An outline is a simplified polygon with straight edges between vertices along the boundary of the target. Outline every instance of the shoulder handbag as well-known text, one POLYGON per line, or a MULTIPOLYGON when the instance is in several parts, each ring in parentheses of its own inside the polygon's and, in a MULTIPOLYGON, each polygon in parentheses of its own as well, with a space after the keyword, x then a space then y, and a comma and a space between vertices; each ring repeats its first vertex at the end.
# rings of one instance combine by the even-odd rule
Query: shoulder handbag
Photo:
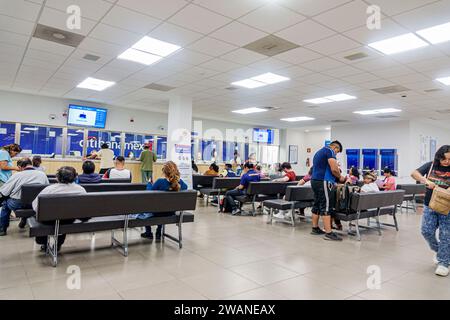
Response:
MULTIPOLYGON (((441 214, 446 215, 448 215, 450 211, 450 189, 445 189, 438 186, 435 186, 434 190, 433 188, 431 199, 429 204, 429 208, 434 211, 441 214)), ((433 165, 432 165, 430 169, 430 171, 427 178, 429 178, 432 171, 433 165)))

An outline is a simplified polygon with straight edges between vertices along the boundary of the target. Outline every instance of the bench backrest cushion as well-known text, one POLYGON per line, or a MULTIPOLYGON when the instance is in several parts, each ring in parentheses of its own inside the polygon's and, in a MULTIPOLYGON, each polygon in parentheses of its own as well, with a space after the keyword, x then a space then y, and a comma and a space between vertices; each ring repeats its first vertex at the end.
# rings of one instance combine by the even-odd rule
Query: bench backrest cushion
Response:
POLYGON ((313 201, 314 199, 314 193, 311 187, 307 186, 288 186, 286 189, 286 194, 285 199, 288 201, 313 201))
MULTIPOLYGON (((110 183, 112 184, 81 184, 82 187, 86 189, 87 192, 101 192, 124 191, 139 191, 146 190, 146 184, 132 183, 120 184, 116 183, 116 184, 110 183)), ((21 193, 21 200, 22 204, 27 205, 31 205, 34 200, 43 189, 49 185, 33 184, 22 186, 21 193)))
POLYGON ((426 190, 426 186, 423 184, 401 184, 397 185, 397 190, 405 190, 405 195, 420 195, 425 194, 426 190))
POLYGON ((288 186, 292 186, 297 185, 297 182, 275 182, 265 181, 261 181, 259 182, 252 182, 250 183, 246 193, 249 195, 256 195, 260 194, 269 195, 277 195, 279 194, 284 195, 288 186))
POLYGON ((194 189, 196 188, 203 187, 210 188, 212 187, 214 178, 217 176, 194 175, 193 176, 193 183, 194 189))
POLYGON ((215 179, 214 177, 212 188, 215 189, 233 189, 240 185, 240 178, 238 177, 234 178, 236 177, 226 178, 216 177, 215 179))
POLYGON ((350 208, 355 211, 374 209, 383 207, 387 207, 394 206, 402 204, 405 191, 403 190, 397 190, 393 191, 376 192, 360 193, 354 193, 351 198, 350 208))
POLYGON ((165 191, 138 191, 89 193, 81 195, 67 195, 59 194, 38 196, 38 211, 35 219, 40 222, 59 220, 82 218, 98 217, 131 214, 146 213, 171 212, 191 210, 195 210, 196 204, 197 192, 190 190, 188 191, 171 192, 165 191))
POLYGON ((129 179, 102 179, 101 182, 102 183, 131 183, 131 178, 127 178, 129 179))

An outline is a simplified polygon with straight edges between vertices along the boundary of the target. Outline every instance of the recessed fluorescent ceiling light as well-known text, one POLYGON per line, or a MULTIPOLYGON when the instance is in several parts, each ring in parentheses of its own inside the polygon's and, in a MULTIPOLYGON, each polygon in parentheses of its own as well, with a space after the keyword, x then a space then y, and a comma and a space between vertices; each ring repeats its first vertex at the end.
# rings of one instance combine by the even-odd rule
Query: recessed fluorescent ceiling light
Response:
POLYGON ((357 111, 353 112, 356 114, 367 115, 381 114, 388 113, 394 113, 403 111, 398 109, 392 108, 385 108, 381 109, 367 110, 361 111, 357 111))
POLYGON ((284 118, 279 120, 284 121, 291 122, 308 121, 315 120, 315 118, 307 117, 293 117, 291 118, 284 118))
POLYGON ((450 22, 443 24, 432 27, 425 29, 420 30, 416 32, 420 36, 428 41, 433 44, 436 44, 445 42, 450 41, 450 22))
POLYGON ((408 33, 403 35, 368 44, 368 46, 376 50, 388 55, 398 53, 415 49, 423 47, 430 45, 429 44, 412 33, 408 33))
POLYGON ((165 57, 180 49, 181 47, 173 44, 156 39, 146 36, 132 46, 132 48, 138 50, 157 55, 163 57, 165 57))
POLYGON ((357 97, 346 94, 336 94, 338 95, 334 95, 325 97, 323 98, 328 99, 336 102, 341 101, 351 100, 356 99, 356 98, 357 97))
POLYGON ((249 108, 237 110, 232 111, 233 113, 246 114, 256 113, 265 112, 268 110, 266 109, 265 109, 253 107, 254 108, 249 108))
POLYGON ((289 78, 275 74, 271 73, 266 73, 259 76, 253 77, 250 79, 262 82, 268 84, 273 84, 290 80, 289 78))
POLYGON ((251 89, 260 87, 268 85, 265 83, 261 83, 263 82, 255 81, 250 79, 246 79, 244 80, 243 80, 231 83, 232 85, 239 86, 251 89))
POLYGON ((77 87, 78 88, 88 89, 98 91, 102 91, 116 84, 114 83, 116 82, 107 81, 89 77, 80 83, 77 87))
POLYGON ((127 60, 137 62, 146 65, 150 65, 162 59, 162 57, 148 53, 142 51, 136 50, 131 48, 131 49, 126 50, 125 52, 118 56, 118 59, 127 60))
POLYGON ((354 96, 353 96, 346 94, 335 94, 337 95, 333 95, 320 98, 310 99, 304 100, 304 102, 315 104, 323 104, 332 102, 336 102, 349 100, 358 99, 354 96))
POLYGON ((450 86, 450 77, 444 77, 442 78, 437 78, 436 81, 440 82, 445 85, 450 86))

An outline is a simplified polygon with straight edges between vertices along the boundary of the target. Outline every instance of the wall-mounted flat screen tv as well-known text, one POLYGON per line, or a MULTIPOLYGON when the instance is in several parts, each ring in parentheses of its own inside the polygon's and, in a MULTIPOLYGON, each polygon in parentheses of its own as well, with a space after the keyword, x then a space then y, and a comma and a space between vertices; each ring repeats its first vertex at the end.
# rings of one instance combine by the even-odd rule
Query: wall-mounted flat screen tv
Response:
POLYGON ((253 142, 258 143, 263 143, 272 144, 274 139, 274 130, 270 129, 264 129, 254 128, 253 131, 253 142))
POLYGON ((88 127, 99 128, 104 129, 106 124, 107 113, 107 109, 86 106, 74 105, 69 105, 68 120, 68 125, 88 127))

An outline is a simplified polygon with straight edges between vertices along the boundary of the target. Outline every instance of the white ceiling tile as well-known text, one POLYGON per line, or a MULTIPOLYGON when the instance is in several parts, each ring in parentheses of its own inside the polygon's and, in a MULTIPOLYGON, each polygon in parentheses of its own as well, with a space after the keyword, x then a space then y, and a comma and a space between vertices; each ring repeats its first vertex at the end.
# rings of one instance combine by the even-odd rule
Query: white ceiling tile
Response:
POLYGON ((345 51, 356 48, 360 46, 360 44, 348 38, 341 35, 337 35, 321 40, 312 44, 307 45, 306 48, 313 50, 320 53, 324 55, 331 55, 340 52, 345 51))
POLYGON ((137 12, 143 13, 159 19, 166 19, 173 15, 187 4, 188 2, 181 0, 163 0, 165 1, 157 0, 144 0, 146 1, 138 0, 118 0, 117 5, 128 8, 137 12))
POLYGON ((47 61, 31 58, 30 57, 26 55, 22 63, 24 66, 36 67, 44 69, 56 71, 60 64, 59 64, 54 61, 47 61))
POLYGON ((230 43, 234 45, 240 46, 244 46, 250 43, 267 36, 267 34, 261 31, 255 29, 246 25, 235 21, 212 33, 209 36, 216 39, 230 43))
POLYGON ((199 40, 194 43, 187 48, 209 55, 216 57, 227 53, 236 49, 237 47, 227 43, 208 37, 199 40))
POLYGON ((175 15, 169 19, 169 22, 194 31, 204 34, 208 34, 213 31, 232 21, 228 18, 198 6, 190 4, 182 10, 175 15))
POLYGON ((38 4, 29 2, 22 0, 13 0, 15 1, 7 0, 0 0, 0 15, 4 15, 16 18, 33 22, 37 19, 41 6, 38 4))
POLYGON ((441 0, 417 9, 400 14, 393 17, 394 20, 413 31, 415 31, 448 22, 450 21, 450 15, 449 17, 450 7, 450 0, 441 0))
POLYGON ((317 59, 323 57, 322 55, 318 53, 302 47, 300 47, 277 55, 273 58, 294 64, 298 64, 309 61, 317 59))
POLYGON ((370 71, 389 67, 398 65, 395 61, 388 57, 384 56, 380 56, 380 57, 372 59, 354 63, 353 66, 355 67, 366 71, 370 71))
POLYGON ((381 8, 382 12, 388 15, 396 15, 403 12, 409 11, 436 1, 437 0, 398 0, 394 1, 390 0, 367 0, 370 4, 379 6, 381 8))
POLYGON ((187 64, 194 65, 198 65, 205 62, 210 60, 214 58, 213 57, 187 49, 184 49, 180 51, 176 53, 178 54, 173 55, 173 59, 187 64))
POLYGON ((362 0, 356 0, 349 3, 343 5, 335 9, 326 12, 314 17, 314 21, 315 20, 330 28, 339 32, 343 32, 354 28, 366 25, 368 16, 366 11, 368 6, 362 0))
POLYGON ((84 18, 81 19, 80 29, 71 29, 67 28, 67 22, 68 16, 66 12, 62 12, 58 10, 47 7, 45 7, 40 17, 39 22, 41 24, 70 32, 79 34, 83 35, 87 35, 94 27, 96 23, 92 20, 84 18))
POLYGON ((183 47, 203 37, 203 35, 199 33, 168 23, 164 23, 158 27, 149 34, 149 36, 156 38, 160 40, 175 44, 183 47))
POLYGON ((250 13, 239 19, 239 21, 251 26, 269 33, 274 33, 290 26, 298 23, 306 19, 305 17, 291 10, 285 8, 275 3, 270 3, 250 13))
POLYGON ((7 16, 1 15, 0 16, 0 30, 5 31, 16 33, 24 35, 29 36, 31 35, 34 29, 34 23, 28 21, 22 20, 7 16))
POLYGON ((294 66, 292 67, 284 68, 279 71, 281 73, 292 79, 305 77, 306 76, 313 73, 313 71, 303 68, 299 66, 294 66))
POLYGON ((249 50, 242 48, 237 49, 222 56, 221 57, 222 59, 241 64, 241 65, 245 65, 253 63, 267 58, 266 56, 249 50))
POLYGON ((300 13, 307 16, 314 16, 320 13, 325 11, 339 6, 345 3, 352 1, 353 0, 303 0, 301 1, 297 0, 280 0, 280 4, 299 12, 300 13))
POLYGON ((144 35, 154 29, 162 21, 160 20, 141 13, 133 11, 123 7, 118 6, 114 6, 105 17, 102 21, 103 23, 126 30, 139 34, 144 35))
POLYGON ((34 49, 60 55, 67 56, 72 53, 75 49, 76 48, 64 45, 62 45, 57 43, 44 40, 37 38, 32 38, 30 42, 29 47, 30 49, 34 49))
POLYGON ((260 71, 272 72, 281 69, 286 68, 290 66, 290 64, 273 58, 266 58, 268 59, 261 60, 249 65, 250 68, 256 69, 260 71))
POLYGON ((127 47, 131 47, 143 37, 141 35, 117 28, 104 24, 100 23, 92 30, 89 36, 91 38, 127 47))
POLYGON ((22 47, 26 47, 30 37, 28 36, 10 32, 0 30, 0 43, 3 44, 8 44, 22 47))
POLYGON ((366 45, 370 43, 401 35, 407 33, 409 33, 408 29, 401 26, 390 18, 386 18, 381 20, 381 29, 370 30, 365 26, 356 28, 343 33, 348 37, 354 40, 366 45))
POLYGON ((301 64, 302 67, 313 70, 314 71, 318 71, 318 72, 327 70, 344 66, 344 64, 336 60, 330 58, 324 57, 326 58, 323 58, 307 62, 301 64))
POLYGON ((109 56, 113 56, 116 57, 125 51, 129 47, 115 44, 99 40, 93 38, 87 37, 81 43, 78 48, 91 52, 95 54, 105 54, 109 56))
POLYGON ((240 67, 241 66, 237 64, 232 62, 220 59, 214 59, 200 65, 200 67, 201 67, 210 69, 223 72, 227 72, 231 70, 236 69, 240 67))
MULTIPOLYGON (((70 6, 75 5, 79 7, 81 11, 81 17, 91 19, 97 21, 101 19, 108 11, 114 4, 101 0, 47 0, 45 6, 51 8, 56 9, 65 13, 70 6)), ((68 16, 66 13, 66 17, 68 16)))
POLYGON ((336 32, 317 23, 311 20, 307 20, 283 30, 275 35, 300 45, 304 45, 313 42, 329 37, 336 33, 336 32))
POLYGON ((193 3, 197 4, 203 7, 216 12, 234 19, 236 19, 257 8, 267 3, 267 0, 228 0, 224 1, 212 0, 194 0, 193 3))
POLYGON ((322 73, 329 75, 333 77, 341 79, 341 78, 349 76, 363 73, 363 71, 359 69, 355 68, 351 66, 345 66, 341 67, 324 71, 322 73))

